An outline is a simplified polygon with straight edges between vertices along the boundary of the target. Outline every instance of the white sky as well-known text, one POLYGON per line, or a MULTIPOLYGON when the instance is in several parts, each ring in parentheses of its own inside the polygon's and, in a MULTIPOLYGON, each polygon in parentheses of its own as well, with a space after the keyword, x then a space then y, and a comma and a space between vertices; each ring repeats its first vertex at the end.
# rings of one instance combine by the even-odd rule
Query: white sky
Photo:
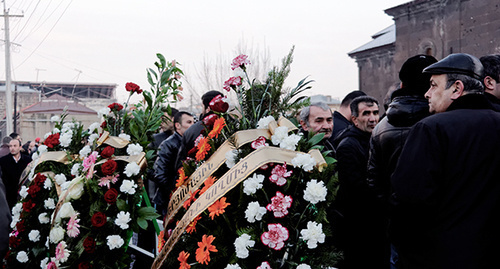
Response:
MULTIPOLYGON (((116 83, 119 100, 124 101, 124 83, 132 81, 147 89, 146 68, 152 67, 158 52, 164 54, 168 60, 177 60, 186 74, 194 74, 200 68, 204 58, 216 58, 218 54, 225 54, 230 60, 236 55, 236 47, 243 40, 252 48, 263 51, 268 49, 274 66, 287 54, 291 47, 295 45, 294 61, 287 85, 292 86, 306 76, 315 81, 307 95, 323 94, 341 98, 347 93, 358 88, 358 72, 356 62, 347 56, 348 52, 370 41, 372 35, 393 23, 392 18, 382 10, 404 3, 409 0, 352 0, 348 1, 328 0, 305 1, 291 0, 254 0, 250 1, 232 0, 54 0, 5 0, 11 15, 24 14, 24 18, 10 18, 11 41, 20 45, 12 47, 12 70, 13 80, 36 81, 38 73, 38 81, 57 82, 78 82, 116 83)), ((0 53, 0 80, 5 80, 5 53, 0 53)), ((2 27, 0 39, 4 39, 4 22, 0 21, 2 27)))

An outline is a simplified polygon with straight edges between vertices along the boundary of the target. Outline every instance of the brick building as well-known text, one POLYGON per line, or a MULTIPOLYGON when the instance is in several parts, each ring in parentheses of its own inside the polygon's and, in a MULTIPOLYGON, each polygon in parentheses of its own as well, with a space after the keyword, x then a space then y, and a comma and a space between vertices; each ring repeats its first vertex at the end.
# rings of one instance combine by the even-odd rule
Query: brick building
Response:
POLYGON ((500 2, 496 0, 415 0, 392 8, 386 9, 385 13, 393 17, 395 24, 372 36, 372 41, 352 51, 348 55, 357 61, 359 72, 359 89, 375 97, 382 103, 387 92, 395 83, 399 82, 398 72, 406 59, 417 54, 425 54, 434 56, 439 60, 452 53, 467 53, 480 57, 487 54, 500 53, 500 2))

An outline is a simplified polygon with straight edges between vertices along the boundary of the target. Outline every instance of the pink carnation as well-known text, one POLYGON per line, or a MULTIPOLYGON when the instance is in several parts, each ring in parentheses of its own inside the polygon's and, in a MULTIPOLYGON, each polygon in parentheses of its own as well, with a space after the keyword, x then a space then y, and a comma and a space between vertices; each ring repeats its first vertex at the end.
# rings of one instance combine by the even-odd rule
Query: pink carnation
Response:
POLYGON ((249 60, 247 55, 240 54, 242 55, 240 55, 233 59, 233 61, 231 65, 232 70, 233 70, 239 67, 243 69, 245 69, 245 65, 251 64, 249 60))
POLYGON ((47 269, 57 269, 57 264, 53 261, 49 262, 47 265, 47 269))
POLYGON ((94 165, 97 159, 98 153, 95 151, 93 151, 88 157, 84 158, 83 163, 83 167, 84 167, 83 171, 87 171, 90 167, 94 165))
POLYGON ((275 196, 271 198, 271 203, 266 206, 267 211, 273 211, 275 217, 277 218, 281 218, 287 215, 288 214, 288 210, 286 209, 290 208, 293 200, 290 196, 284 196, 281 192, 277 191, 275 196))
POLYGON ((241 77, 237 76, 235 77, 230 77, 226 82, 225 80, 223 88, 229 92, 232 89, 230 88, 236 89, 236 87, 241 85, 242 84, 242 80, 241 77))
POLYGON ((80 219, 77 218, 77 214, 76 214, 72 216, 68 222, 67 227, 67 234, 68 236, 73 238, 79 235, 80 233, 79 229, 80 225, 78 224, 80 220, 80 219))
POLYGON ((118 179, 119 174, 115 174, 117 175, 112 175, 100 178, 99 181, 98 185, 102 187, 103 186, 107 186, 108 190, 110 187, 110 183, 115 183, 119 180, 118 179))
POLYGON ((251 143, 251 147, 254 149, 257 149, 262 147, 269 146, 268 142, 267 144, 266 141, 266 140, 264 136, 261 136, 255 140, 251 143))
POLYGON ((289 233, 287 229, 277 222, 276 224, 268 224, 268 228, 269 230, 268 232, 264 232, 261 236, 261 240, 264 245, 266 245, 271 248, 276 250, 280 250, 284 245, 284 241, 286 241, 289 237, 289 233))
POLYGON ((286 178, 291 176, 292 172, 293 171, 287 171, 286 167, 286 163, 282 165, 276 165, 271 172, 270 181, 280 186, 284 185, 286 182, 286 178))

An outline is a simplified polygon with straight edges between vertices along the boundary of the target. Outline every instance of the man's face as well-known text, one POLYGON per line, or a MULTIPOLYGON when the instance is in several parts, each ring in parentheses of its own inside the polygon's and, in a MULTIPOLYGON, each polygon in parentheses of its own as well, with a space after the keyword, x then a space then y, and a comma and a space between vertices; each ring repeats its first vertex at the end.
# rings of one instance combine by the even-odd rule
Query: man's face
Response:
POLYGON ((173 119, 172 117, 167 114, 169 113, 164 113, 164 116, 162 116, 161 129, 164 131, 170 130, 173 131, 174 129, 173 119))
POLYGON ((365 132, 371 133, 377 124, 379 120, 379 108, 377 104, 371 103, 362 102, 358 104, 358 110, 359 112, 357 117, 353 116, 352 119, 354 125, 359 129, 365 132), (370 104, 371 106, 367 105, 370 104))
POLYGON ((17 156, 20 152, 21 147, 20 142, 19 140, 15 139, 14 139, 9 142, 9 149, 11 154, 15 156, 17 156))
POLYGON ((35 141, 31 141, 29 145, 29 149, 31 153, 34 149, 36 145, 36 142, 35 141))
MULTIPOLYGON (((430 81, 430 86, 429 90, 425 93, 425 97, 428 99, 429 105, 429 113, 438 113, 445 112, 450 105, 453 101, 451 97, 453 93, 453 89, 446 89, 446 86, 448 78, 446 74, 439 75, 432 75, 430 81)), ((452 85, 450 88, 454 87, 452 85)))
POLYGON ((181 118, 181 122, 179 123, 175 123, 176 127, 176 131, 182 136, 187 129, 194 123, 194 119, 193 117, 189 115, 183 114, 181 118))
POLYGON ((330 110, 323 110, 322 108, 314 106, 310 106, 310 112, 308 120, 310 121, 308 125, 301 121, 302 127, 305 131, 310 131, 314 133, 324 133, 324 139, 328 138, 332 135, 333 125, 333 119, 332 114, 330 110))

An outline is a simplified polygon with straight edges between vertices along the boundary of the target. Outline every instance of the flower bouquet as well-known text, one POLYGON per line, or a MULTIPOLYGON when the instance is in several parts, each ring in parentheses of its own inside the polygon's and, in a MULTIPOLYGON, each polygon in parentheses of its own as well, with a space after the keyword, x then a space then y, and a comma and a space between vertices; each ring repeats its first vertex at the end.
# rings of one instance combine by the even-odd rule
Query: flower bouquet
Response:
POLYGON ((224 97, 217 97, 209 104, 214 114, 204 118, 205 131, 200 135, 179 172, 176 191, 172 194, 165 221, 166 225, 160 253, 154 263, 153 268, 271 268, 325 268, 336 265, 342 255, 332 244, 332 231, 328 222, 326 211, 335 198, 338 183, 334 170, 333 159, 320 153, 321 147, 316 145, 322 138, 322 134, 306 137, 299 133, 296 126, 282 116, 292 116, 303 104, 295 97, 308 87, 309 82, 301 81, 296 88, 287 91, 282 88, 292 60, 292 51, 283 61, 283 67, 273 69, 265 83, 252 82, 246 75, 246 68, 250 63, 246 55, 241 55, 234 59, 232 65, 240 74, 226 81, 226 90, 236 92, 240 104, 235 114, 230 111, 224 97))
POLYGON ((132 261, 126 251, 133 232, 147 228, 148 221, 159 217, 154 208, 142 204, 143 199, 148 202, 142 181, 143 173, 147 163, 153 156, 153 151, 144 152, 151 135, 160 125, 163 112, 159 107, 170 95, 176 100, 180 85, 175 76, 183 72, 173 63, 167 63, 162 55, 158 54, 159 62, 155 63, 157 70, 149 69, 148 76, 151 86, 151 92, 142 90, 139 86, 133 83, 126 83, 126 89, 129 93, 129 100, 123 105, 114 103, 103 109, 99 113, 105 120, 101 123, 94 123, 86 130, 79 121, 65 122, 66 115, 52 117, 56 127, 49 133, 45 135, 43 144, 33 156, 34 160, 27 169, 26 180, 20 190, 20 200, 12 210, 13 218, 9 249, 5 259, 7 268, 128 268, 132 261), (132 94, 144 94, 145 103, 132 106, 127 106, 132 94))

